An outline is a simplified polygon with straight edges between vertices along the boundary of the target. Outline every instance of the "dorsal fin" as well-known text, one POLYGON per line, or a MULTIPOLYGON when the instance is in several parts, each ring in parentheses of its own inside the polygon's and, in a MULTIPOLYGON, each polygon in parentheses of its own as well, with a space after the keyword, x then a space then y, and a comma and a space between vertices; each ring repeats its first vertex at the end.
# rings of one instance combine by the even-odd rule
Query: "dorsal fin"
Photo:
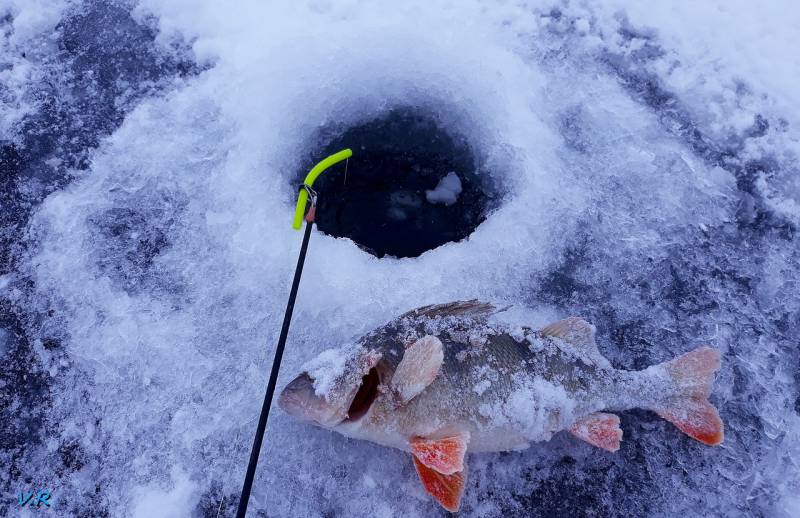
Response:
POLYGON ((580 318, 576 317, 571 317, 552 323, 538 331, 542 337, 553 337, 562 340, 575 350, 566 352, 575 352, 581 357, 590 363, 602 368, 611 368, 611 364, 600 352, 595 341, 595 327, 591 324, 580 318))
POLYGON ((476 299, 465 301, 458 301, 421 307, 410 311, 401 316, 400 318, 409 317, 424 317, 429 318, 453 316, 458 316, 472 318, 478 320, 485 320, 495 312, 496 308, 491 304, 482 302, 476 299))
POLYGON ((406 349, 402 358, 396 369, 391 382, 392 387, 402 402, 406 403, 420 393, 434 380, 440 369, 444 358, 443 345, 439 339, 431 335, 426 335, 415 342, 406 349))

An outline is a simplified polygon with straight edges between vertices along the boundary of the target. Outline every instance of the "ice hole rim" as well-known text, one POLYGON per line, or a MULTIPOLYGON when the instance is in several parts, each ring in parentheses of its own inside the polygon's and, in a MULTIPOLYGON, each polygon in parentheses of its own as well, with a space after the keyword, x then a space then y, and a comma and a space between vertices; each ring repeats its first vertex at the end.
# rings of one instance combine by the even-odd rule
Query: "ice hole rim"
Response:
POLYGON ((324 124, 310 140, 310 145, 293 179, 292 188, 296 191, 308 171, 317 161, 344 148, 351 148, 354 152, 348 164, 340 164, 319 178, 313 187, 320 193, 316 219, 317 228, 328 236, 348 238, 361 249, 379 258, 412 258, 451 242, 460 242, 469 237, 498 205, 502 195, 498 184, 480 159, 480 155, 457 125, 447 123, 436 112, 417 106, 410 105, 389 108, 377 114, 348 125, 324 124), (461 183, 461 190, 454 204, 432 203, 426 198, 426 191, 435 189, 441 180, 451 172, 455 172, 461 183))

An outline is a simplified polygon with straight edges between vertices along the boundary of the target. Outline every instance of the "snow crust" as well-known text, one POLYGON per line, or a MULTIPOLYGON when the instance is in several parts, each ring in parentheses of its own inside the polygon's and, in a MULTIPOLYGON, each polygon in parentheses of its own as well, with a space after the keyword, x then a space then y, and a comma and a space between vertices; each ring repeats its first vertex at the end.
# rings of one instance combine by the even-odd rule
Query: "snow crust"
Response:
MULTIPOLYGON (((196 58, 211 67, 192 80, 141 102, 92 155, 89 169, 38 207, 20 251, 20 280, 11 280, 2 297, 42 313, 28 329, 38 339, 32 347, 52 378, 54 436, 26 451, 29 474, 46 473, 56 483, 67 514, 80 515, 97 501, 113 516, 193 516, 201 507, 228 516, 241 484, 301 239, 290 227, 297 168, 319 128, 359 123, 406 104, 423 108, 468 142, 506 196, 473 235, 411 259, 375 259, 348 240, 313 234, 278 386, 313 357, 422 304, 476 298, 512 303, 533 329, 575 313, 597 324, 600 348, 616 367, 642 369, 708 342, 725 353, 712 397, 726 424, 726 443, 712 450, 693 443, 651 413, 623 414, 626 440, 615 457, 563 438, 516 455, 473 455, 462 516, 528 516, 532 508, 546 515, 589 502, 598 513, 796 516, 800 451, 797 338, 800 325, 797 225, 799 221, 797 49, 800 38, 792 4, 670 3, 671 7, 622 2, 549 4, 538 7, 471 0, 455 3, 257 2, 142 0, 134 10, 140 21, 155 15, 165 54, 176 37, 192 40, 196 58), (697 150, 703 138, 728 153, 716 162, 697 150), (79 452, 81 467, 63 468, 67 445, 79 452), (621 70, 656 79, 648 86, 621 77, 621 70), (44 347, 44 337, 63 343, 63 355, 44 347), (654 84, 672 97, 647 101, 654 84)), ((277 516, 429 516, 437 510, 421 489, 407 455, 304 425, 273 409, 250 505, 252 511, 277 516)), ((0 130, 5 140, 36 106, 26 102, 32 67, 18 50, 32 38, 45 49, 64 3, 0 0, 0 11, 13 13, 0 48, 0 130)), ((534 393, 547 394, 545 403, 564 404, 558 388, 537 385, 507 401, 509 415, 518 415, 534 393)), ((317 373, 338 373, 344 358, 329 354, 317 373)), ((453 181, 441 194, 458 195, 453 181)), ((357 149, 349 171, 358 172, 357 149)))

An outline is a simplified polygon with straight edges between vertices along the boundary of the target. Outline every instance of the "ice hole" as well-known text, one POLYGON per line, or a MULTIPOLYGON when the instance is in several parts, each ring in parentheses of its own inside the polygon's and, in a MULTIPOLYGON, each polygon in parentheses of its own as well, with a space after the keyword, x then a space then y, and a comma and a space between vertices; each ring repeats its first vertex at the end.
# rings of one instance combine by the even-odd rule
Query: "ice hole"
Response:
POLYGON ((376 256, 414 257, 449 242, 458 242, 469 236, 484 219, 493 194, 485 171, 478 172, 475 155, 464 138, 448 130, 432 115, 412 108, 390 110, 386 115, 352 127, 325 131, 317 152, 304 163, 303 175, 320 158, 345 148, 351 148, 354 154, 346 168, 342 164, 321 177, 314 186, 320 194, 317 213, 317 225, 321 231, 332 236, 349 238, 364 250, 376 256))

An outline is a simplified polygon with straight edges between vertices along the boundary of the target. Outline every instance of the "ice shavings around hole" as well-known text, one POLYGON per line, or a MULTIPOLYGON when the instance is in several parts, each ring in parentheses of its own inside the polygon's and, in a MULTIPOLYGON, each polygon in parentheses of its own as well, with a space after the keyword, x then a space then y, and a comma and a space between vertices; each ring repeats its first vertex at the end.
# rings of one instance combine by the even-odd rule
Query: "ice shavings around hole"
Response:
POLYGON ((0 140, 19 140, 22 136, 17 134, 25 117, 35 113, 39 104, 44 102, 39 97, 34 85, 47 78, 47 72, 44 68, 43 62, 48 51, 52 51, 52 43, 41 38, 42 34, 52 34, 68 4, 67 0, 0 0, 0 140))
POLYGON ((462 191, 462 185, 458 175, 454 172, 449 172, 446 176, 442 178, 433 190, 425 190, 426 198, 429 203, 451 205, 457 201, 459 195, 462 191))

